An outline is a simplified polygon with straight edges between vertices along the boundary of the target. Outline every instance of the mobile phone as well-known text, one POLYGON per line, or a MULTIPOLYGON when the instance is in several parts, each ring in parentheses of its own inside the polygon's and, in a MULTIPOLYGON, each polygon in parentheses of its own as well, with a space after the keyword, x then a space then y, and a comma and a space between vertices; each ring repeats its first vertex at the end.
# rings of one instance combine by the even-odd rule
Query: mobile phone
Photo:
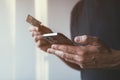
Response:
POLYGON ((53 31, 51 29, 43 25, 42 24, 41 22, 30 15, 28 15, 26 19, 26 21, 30 24, 35 27, 37 27, 42 31, 45 33, 51 33, 53 31))
POLYGON ((27 22, 34 26, 39 27, 41 24, 42 23, 30 15, 28 15, 26 19, 27 22))
POLYGON ((44 39, 52 44, 64 44, 71 45, 75 45, 74 42, 73 42, 63 34, 61 33, 51 33, 47 34, 43 34, 42 36, 44 39))
MULTIPOLYGON (((74 44, 71 40, 61 33, 46 33, 48 34, 44 34, 42 35, 45 40, 46 40, 52 44, 61 44, 74 45, 74 44)), ((36 27, 38 27, 43 30, 49 30, 45 32, 49 32, 51 30, 43 25, 40 24, 42 23, 30 15, 28 15, 26 21, 32 25, 36 27)))

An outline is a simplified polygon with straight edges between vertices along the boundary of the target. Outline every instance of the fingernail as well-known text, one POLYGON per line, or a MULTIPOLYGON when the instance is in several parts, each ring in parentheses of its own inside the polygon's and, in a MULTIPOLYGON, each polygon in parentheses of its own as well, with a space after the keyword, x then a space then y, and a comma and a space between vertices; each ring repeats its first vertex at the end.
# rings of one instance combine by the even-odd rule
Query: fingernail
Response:
POLYGON ((58 48, 57 47, 57 45, 53 44, 51 47, 54 49, 58 48))
POLYGON ((55 52, 53 49, 49 48, 47 50, 48 53, 54 54, 55 52))
POLYGON ((83 41, 84 41, 88 38, 86 37, 88 36, 85 35, 81 36, 80 40, 83 41))
POLYGON ((63 52, 61 51, 55 51, 55 54, 59 56, 62 56, 63 54, 63 52))
POLYGON ((85 35, 81 36, 79 36, 75 38, 75 41, 79 42, 80 41, 85 41, 87 38, 87 36, 85 35))

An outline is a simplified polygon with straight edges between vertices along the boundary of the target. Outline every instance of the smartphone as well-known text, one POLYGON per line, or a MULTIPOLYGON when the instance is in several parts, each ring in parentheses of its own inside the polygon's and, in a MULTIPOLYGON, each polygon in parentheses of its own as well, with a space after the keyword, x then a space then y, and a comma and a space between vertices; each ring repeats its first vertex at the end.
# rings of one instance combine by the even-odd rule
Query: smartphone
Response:
MULTIPOLYGON (((44 39, 51 43, 52 44, 61 44, 74 45, 74 44, 71 40, 61 33, 46 33, 48 34, 44 34, 42 35, 44 39)), ((28 15, 26 21, 30 24, 36 27, 38 27, 43 30, 49 30, 47 32, 51 30, 43 25, 40 24, 42 23, 30 15, 28 15)))
POLYGON ((63 34, 61 33, 51 33, 47 34, 43 34, 42 37, 46 40, 52 44, 62 44, 71 45, 75 45, 74 42, 73 42, 63 34))
POLYGON ((53 31, 51 29, 43 25, 42 24, 41 22, 30 15, 28 15, 26 19, 26 21, 34 27, 38 27, 41 31, 44 31, 44 33, 51 33, 53 31))
POLYGON ((26 19, 27 22, 34 26, 39 27, 41 24, 42 23, 30 15, 28 15, 26 19))

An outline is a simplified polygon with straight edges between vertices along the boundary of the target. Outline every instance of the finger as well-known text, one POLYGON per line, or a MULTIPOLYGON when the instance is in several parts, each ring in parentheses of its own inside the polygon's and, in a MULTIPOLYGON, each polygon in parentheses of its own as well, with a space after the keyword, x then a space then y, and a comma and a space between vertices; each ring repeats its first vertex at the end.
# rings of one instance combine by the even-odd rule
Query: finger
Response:
POLYGON ((37 28, 39 27, 29 27, 29 31, 31 32, 40 30, 37 28))
POLYGON ((84 62, 84 58, 82 56, 70 54, 64 54, 63 58, 67 61, 73 63, 77 64, 78 65, 82 68, 83 68, 84 63, 83 65, 84 62))
POLYGON ((67 55, 64 55, 66 54, 62 51, 57 50, 50 48, 46 51, 52 54, 56 54, 55 55, 65 59, 66 58, 70 57, 67 55))
POLYGON ((49 47, 50 49, 50 46, 46 45, 45 45, 41 47, 37 47, 46 52, 49 47))
POLYGON ((36 44, 38 47, 47 46, 51 44, 43 39, 38 39, 40 40, 36 41, 36 44))
POLYGON ((83 61, 83 57, 78 55, 77 55, 66 53, 65 52, 63 58, 66 60, 73 61, 77 63, 81 63, 83 61))
POLYGON ((73 54, 76 54, 78 49, 78 47, 74 46, 65 45, 53 44, 51 47, 51 48, 65 52, 73 54))
POLYGON ((54 54, 55 50, 51 48, 48 48, 47 51, 49 53, 54 54))
POLYGON ((33 33, 32 31, 32 37, 37 36, 41 36, 41 32, 34 31, 33 33))
POLYGON ((65 56, 67 56, 67 57, 65 58, 65 60, 72 63, 74 63, 80 66, 80 68, 83 68, 83 61, 84 61, 84 58, 82 56, 78 56, 78 55, 71 55, 71 54, 66 54, 65 56), (68 56, 69 55, 69 56, 68 56), (71 56, 70 55, 71 55, 71 56), (71 57, 71 58, 70 58, 71 57))
MULTIPOLYGON (((29 30, 31 32, 35 32, 33 31, 38 32, 44 33, 45 31, 45 29, 44 28, 34 27, 30 27, 29 30)), ((46 29, 46 31, 47 31, 47 30, 46 29)))
POLYGON ((66 60, 78 61, 78 62, 82 61, 82 57, 81 59, 80 56, 71 54, 65 53, 61 51, 52 49, 53 48, 49 48, 47 51, 48 52, 56 55, 60 57, 65 59, 66 60))
POLYGON ((87 35, 82 35, 84 36, 78 36, 74 38, 74 41, 77 43, 82 44, 86 44, 87 35))
POLYGON ((53 54, 59 57, 63 58, 64 53, 62 51, 51 49, 53 48, 48 48, 47 52, 51 54, 53 54))
POLYGON ((64 60, 71 63, 73 63, 79 65, 79 63, 75 61, 67 59, 64 60))
POLYGON ((77 43, 82 44, 95 45, 97 45, 101 43, 101 40, 99 38, 85 35, 81 36, 79 36, 75 37, 74 41, 77 43))
POLYGON ((74 46, 64 45, 54 44, 50 47, 56 50, 58 50, 71 54, 76 54, 81 56, 85 55, 83 54, 87 52, 87 51, 85 47, 83 46, 74 46))
POLYGON ((55 55, 69 62, 73 63, 78 64, 78 65, 82 63, 83 59, 83 57, 76 55, 71 54, 62 52, 62 51, 51 49, 53 48, 49 48, 47 51, 47 52, 55 55))
POLYGON ((42 40, 42 36, 35 36, 33 37, 35 42, 40 41, 38 40, 42 40))

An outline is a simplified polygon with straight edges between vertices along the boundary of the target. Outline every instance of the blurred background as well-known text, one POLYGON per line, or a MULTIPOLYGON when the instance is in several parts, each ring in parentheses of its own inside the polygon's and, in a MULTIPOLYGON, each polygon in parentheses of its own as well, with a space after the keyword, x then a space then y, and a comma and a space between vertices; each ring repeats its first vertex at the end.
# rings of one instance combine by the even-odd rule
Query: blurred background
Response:
POLYGON ((28 30, 30 26, 26 21, 26 18, 28 14, 29 14, 41 21, 43 24, 49 27, 55 32, 61 32, 63 33, 70 38, 70 28, 69 30, 70 24, 70 15, 71 11, 74 6, 79 0, 0 0, 0 80, 80 80, 80 72, 72 69, 70 68, 61 61, 60 59, 53 55, 47 54, 44 52, 43 52, 36 48, 36 45, 28 30))

